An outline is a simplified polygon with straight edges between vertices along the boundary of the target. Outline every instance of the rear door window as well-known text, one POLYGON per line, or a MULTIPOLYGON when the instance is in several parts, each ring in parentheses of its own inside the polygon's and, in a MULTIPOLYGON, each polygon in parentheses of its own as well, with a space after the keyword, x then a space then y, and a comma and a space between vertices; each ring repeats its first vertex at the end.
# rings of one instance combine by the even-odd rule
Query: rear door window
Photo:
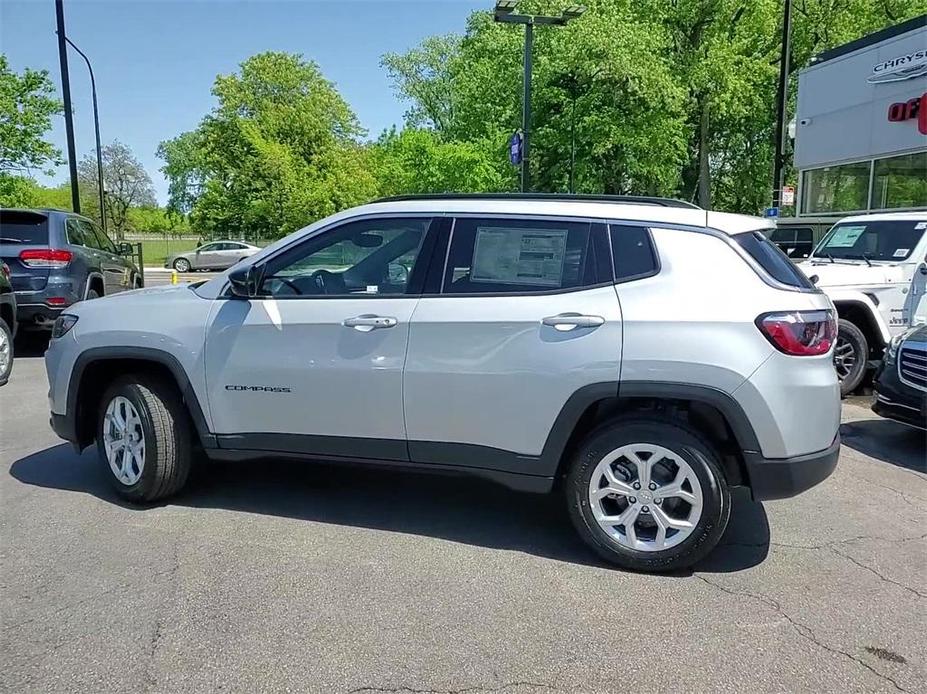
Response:
POLYGON ((87 240, 87 234, 79 220, 73 219, 68 219, 66 223, 66 228, 68 243, 72 245, 85 246, 92 246, 87 240))
POLYGON ((810 281, 793 263, 783 251, 760 231, 753 231, 734 235, 731 237, 742 249, 774 279, 781 284, 802 289, 813 289, 814 285, 810 281))
POLYGON ((48 219, 46 215, 28 211, 6 210, 0 210, 0 243, 9 244, 48 245, 49 241, 48 219))
POLYGON ((98 240, 99 248, 113 254, 118 253, 115 245, 109 237, 104 233, 100 227, 93 223, 89 222, 84 222, 91 230, 98 240))
POLYGON ((537 293, 592 286, 602 281, 598 256, 607 254, 607 247, 594 242, 591 223, 585 222, 499 218, 457 218, 455 222, 444 277, 443 294, 482 294, 537 293))

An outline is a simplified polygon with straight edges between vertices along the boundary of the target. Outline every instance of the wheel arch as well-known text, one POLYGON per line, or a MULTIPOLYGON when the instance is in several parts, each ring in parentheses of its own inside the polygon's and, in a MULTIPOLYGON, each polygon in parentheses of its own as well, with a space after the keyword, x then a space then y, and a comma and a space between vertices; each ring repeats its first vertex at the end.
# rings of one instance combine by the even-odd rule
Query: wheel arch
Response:
POLYGON ((871 349, 883 349, 891 339, 891 334, 871 299, 867 295, 853 298, 832 298, 839 318, 852 322, 862 331, 871 349))
POLYGON ((195 391, 179 361, 171 354, 162 350, 144 347, 102 347, 87 350, 78 357, 72 370, 68 385, 67 412, 72 415, 74 424, 74 442, 80 451, 92 443, 95 437, 95 425, 99 402, 109 385, 117 378, 128 373, 147 373, 170 381, 176 387, 191 418, 200 443, 205 448, 212 448, 216 446, 214 437, 210 431, 195 391))
POLYGON ((92 271, 88 273, 85 285, 85 289, 83 299, 86 300, 91 289, 96 289, 99 295, 102 296, 105 294, 105 285, 103 276, 100 272, 92 271))
POLYGON ((620 416, 635 412, 654 414, 687 424, 701 433, 716 447, 729 482, 733 485, 750 483, 744 457, 759 454, 760 446, 755 431, 741 405, 729 394, 719 389, 708 386, 669 382, 629 381, 620 383, 596 384, 579 389, 566 403, 552 428, 541 456, 554 472, 557 481, 562 480, 568 469, 571 454, 580 440, 597 428, 620 416))

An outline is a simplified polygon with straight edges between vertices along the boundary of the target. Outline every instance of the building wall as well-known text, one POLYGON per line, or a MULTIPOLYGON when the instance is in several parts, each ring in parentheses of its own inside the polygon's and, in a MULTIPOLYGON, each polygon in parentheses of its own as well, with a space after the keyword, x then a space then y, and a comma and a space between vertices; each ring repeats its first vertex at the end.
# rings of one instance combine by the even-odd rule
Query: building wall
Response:
POLYGON ((922 28, 862 49, 809 67, 800 73, 796 123, 796 133, 794 165, 799 169, 816 168, 836 163, 862 160, 927 149, 927 136, 919 132, 917 118, 896 122, 889 121, 888 115, 891 104, 920 97, 927 92, 927 28, 922 28), (914 54, 914 59, 905 63, 907 67, 924 66, 923 74, 913 78, 877 83, 868 81, 875 76, 891 72, 893 68, 884 66, 887 61, 914 54))

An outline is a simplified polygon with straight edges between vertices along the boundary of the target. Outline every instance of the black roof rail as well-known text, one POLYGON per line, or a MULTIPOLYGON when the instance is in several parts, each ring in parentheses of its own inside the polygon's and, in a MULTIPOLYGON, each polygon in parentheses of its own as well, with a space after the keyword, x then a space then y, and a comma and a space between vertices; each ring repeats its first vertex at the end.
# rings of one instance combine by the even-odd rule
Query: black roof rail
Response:
POLYGON ((471 200, 525 200, 567 202, 575 201, 580 202, 597 202, 623 204, 637 204, 690 209, 701 209, 695 204, 677 199, 651 196, 588 194, 540 193, 433 193, 429 194, 415 194, 384 197, 373 202, 411 201, 418 200, 452 200, 456 199, 471 200))

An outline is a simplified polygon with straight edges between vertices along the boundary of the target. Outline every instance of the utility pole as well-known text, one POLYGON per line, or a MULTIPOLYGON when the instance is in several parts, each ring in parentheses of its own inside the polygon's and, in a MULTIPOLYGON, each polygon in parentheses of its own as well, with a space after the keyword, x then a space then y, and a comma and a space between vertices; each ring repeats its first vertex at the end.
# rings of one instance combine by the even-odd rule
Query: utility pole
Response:
POLYGON ((570 20, 580 17, 585 11, 585 7, 578 5, 572 5, 566 8, 560 16, 523 15, 513 13, 519 0, 497 0, 494 11, 494 20, 501 23, 522 24, 525 28, 524 54, 522 135, 521 166, 521 192, 530 192, 529 144, 530 140, 532 60, 533 46, 533 25, 565 26, 570 20))
POLYGON ((66 42, 83 58, 88 68, 91 82, 93 110, 94 116, 98 182, 99 203, 101 226, 104 233, 106 232, 106 220, 104 202, 104 187, 102 161, 102 152, 99 119, 97 96, 94 74, 89 59, 69 38, 65 37, 66 42))
POLYGON ((781 194, 784 183, 784 165, 787 136, 788 81, 790 65, 791 0, 784 0, 780 66, 777 100, 777 115, 775 141, 772 206, 777 208, 781 206, 781 194))
POLYGON ((63 0, 55 0, 56 8, 58 48, 62 85, 62 90, 67 146, 72 202, 73 212, 80 213, 80 202, 77 172, 77 164, 74 137, 73 118, 68 67, 63 0))

